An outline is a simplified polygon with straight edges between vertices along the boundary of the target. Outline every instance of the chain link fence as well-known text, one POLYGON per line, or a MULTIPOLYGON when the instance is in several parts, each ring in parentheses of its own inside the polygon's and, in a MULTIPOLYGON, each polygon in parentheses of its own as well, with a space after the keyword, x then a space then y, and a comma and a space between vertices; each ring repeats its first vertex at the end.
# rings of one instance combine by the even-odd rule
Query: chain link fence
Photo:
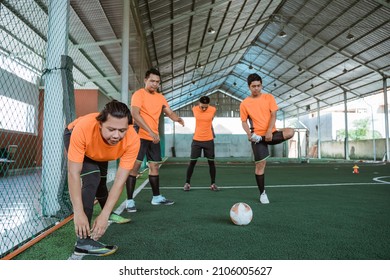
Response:
MULTIPOLYGON (((64 27, 68 18, 66 10, 59 9, 64 1, 57 1, 58 9, 53 9, 49 16, 49 9, 44 5, 37 7, 37 1, 0 1, 0 149, 0 256, 4 257, 72 214, 72 209, 66 183, 66 159, 62 136, 64 126, 75 118, 75 111, 73 81, 73 60, 67 55, 67 31, 64 27), (37 20, 30 23, 27 18, 37 20), (56 19, 49 24, 50 18, 56 19)), ((48 5, 56 1, 49 1, 48 5)))

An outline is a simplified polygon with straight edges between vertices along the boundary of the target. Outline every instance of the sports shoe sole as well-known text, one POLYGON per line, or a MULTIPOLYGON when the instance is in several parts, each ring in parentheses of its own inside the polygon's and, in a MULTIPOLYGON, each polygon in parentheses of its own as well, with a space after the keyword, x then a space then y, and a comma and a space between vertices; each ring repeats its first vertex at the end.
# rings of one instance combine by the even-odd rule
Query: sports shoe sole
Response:
POLYGON ((175 203, 172 201, 168 202, 161 203, 151 202, 151 204, 156 206, 159 205, 166 205, 167 206, 172 205, 175 203))
POLYGON ((109 251, 102 253, 104 252, 99 252, 99 250, 101 251, 106 250, 108 249, 107 248, 96 249, 96 251, 95 252, 91 252, 87 250, 82 249, 75 247, 74 254, 74 255, 83 256, 87 255, 100 256, 107 256, 113 254, 118 250, 118 246, 114 245, 105 247, 113 247, 107 250, 110 250, 109 251))
POLYGON ((134 207, 135 208, 126 208, 126 211, 130 213, 138 212, 136 211, 138 210, 134 207))

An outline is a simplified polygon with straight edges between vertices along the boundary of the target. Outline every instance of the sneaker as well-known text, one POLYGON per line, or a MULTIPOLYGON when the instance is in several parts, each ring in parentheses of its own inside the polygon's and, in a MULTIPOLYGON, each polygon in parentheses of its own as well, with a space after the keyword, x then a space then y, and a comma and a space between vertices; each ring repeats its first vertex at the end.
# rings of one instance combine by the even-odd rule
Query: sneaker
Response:
POLYGON ((213 191, 219 191, 219 189, 215 183, 210 185, 210 189, 213 191))
POLYGON ((78 240, 75 245, 74 254, 77 255, 86 255, 103 256, 107 256, 112 254, 116 252, 118 248, 116 245, 106 245, 102 243, 89 238, 85 239, 78 239, 78 240))
POLYGON ((126 218, 125 218, 117 214, 113 213, 109 216, 109 222, 119 224, 129 223, 131 220, 132 219, 126 218))
POLYGON ((153 196, 153 198, 151 202, 152 205, 170 205, 174 204, 174 201, 167 200, 164 196, 160 195, 156 196, 153 196))
POLYGON ((270 203, 267 195, 265 192, 265 190, 260 196, 260 202, 263 204, 268 204, 270 203))
POLYGON ((189 183, 185 183, 184 188, 183 187, 184 191, 189 191, 191 187, 189 183))
POLYGON ((128 199, 126 202, 126 211, 129 212, 137 212, 137 209, 136 208, 134 199, 128 199))

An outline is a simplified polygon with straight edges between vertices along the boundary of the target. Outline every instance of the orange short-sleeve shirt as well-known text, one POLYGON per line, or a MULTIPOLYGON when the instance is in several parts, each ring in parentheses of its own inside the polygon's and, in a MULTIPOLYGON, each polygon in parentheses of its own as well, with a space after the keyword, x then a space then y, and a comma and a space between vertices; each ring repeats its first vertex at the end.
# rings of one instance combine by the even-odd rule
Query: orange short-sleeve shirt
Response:
MULTIPOLYGON (((262 93, 260 96, 256 97, 249 96, 242 101, 240 105, 240 115, 241 121, 245 122, 249 119, 251 120, 254 131, 257 135, 265 135, 270 121, 272 111, 277 111, 278 109, 275 99, 271 94, 266 93, 262 93)), ((273 127, 272 132, 276 131, 276 127, 273 127)))
MULTIPOLYGON (((170 108, 164 96, 160 93, 156 92, 152 94, 148 92, 143 88, 133 93, 131 100, 131 106, 140 108, 140 114, 143 119, 148 125, 154 133, 159 134, 158 128, 159 126, 159 121, 163 108, 170 108)), ((148 140, 153 140, 149 133, 140 127, 139 134, 140 138, 148 140)))
POLYGON ((192 109, 196 121, 195 132, 193 138, 193 140, 200 141, 208 141, 214 139, 214 136, 212 126, 212 122, 216 112, 216 108, 212 106, 209 105, 207 109, 208 110, 203 111, 199 106, 194 106, 192 109))
POLYGON ((73 162, 82 163, 84 160, 84 155, 96 161, 108 161, 120 159, 120 163, 119 166, 127 170, 132 169, 140 147, 140 139, 133 126, 130 124, 124 138, 116 145, 108 145, 103 139, 100 132, 100 123, 96 119, 99 113, 93 113, 78 118, 67 126, 68 130, 72 130, 68 152, 68 159, 73 162))

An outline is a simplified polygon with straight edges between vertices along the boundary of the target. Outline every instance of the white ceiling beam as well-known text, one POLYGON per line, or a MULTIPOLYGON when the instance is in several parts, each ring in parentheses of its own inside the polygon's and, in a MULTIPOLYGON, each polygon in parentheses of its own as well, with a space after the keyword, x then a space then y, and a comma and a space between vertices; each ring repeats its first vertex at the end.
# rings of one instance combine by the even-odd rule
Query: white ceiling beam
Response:
POLYGON ((175 17, 173 19, 162 21, 152 26, 153 27, 146 30, 145 29, 145 33, 147 36, 158 29, 161 28, 168 26, 177 22, 183 21, 187 19, 192 16, 205 12, 206 12, 214 8, 223 4, 227 4, 233 0, 222 0, 220 1, 215 2, 217 3, 211 4, 203 5, 191 12, 186 13, 175 17))

